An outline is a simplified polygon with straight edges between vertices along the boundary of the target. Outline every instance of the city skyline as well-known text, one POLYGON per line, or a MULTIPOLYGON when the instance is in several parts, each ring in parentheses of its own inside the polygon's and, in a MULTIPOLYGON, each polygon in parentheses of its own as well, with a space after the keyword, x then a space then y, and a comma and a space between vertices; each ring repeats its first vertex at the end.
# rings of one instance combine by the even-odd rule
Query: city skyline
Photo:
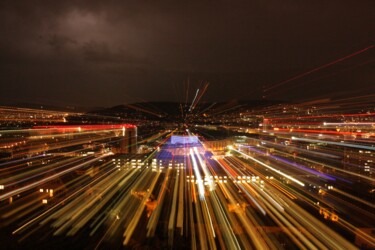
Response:
POLYGON ((335 100, 317 100, 305 103, 231 107, 226 104, 180 106, 182 112, 158 113, 140 106, 135 110, 119 108, 87 113, 26 108, 0 107, 0 238, 5 248, 22 249, 73 249, 131 249, 138 247, 181 249, 307 249, 372 249, 375 245, 373 204, 374 188, 374 140, 375 112, 373 95, 335 100))

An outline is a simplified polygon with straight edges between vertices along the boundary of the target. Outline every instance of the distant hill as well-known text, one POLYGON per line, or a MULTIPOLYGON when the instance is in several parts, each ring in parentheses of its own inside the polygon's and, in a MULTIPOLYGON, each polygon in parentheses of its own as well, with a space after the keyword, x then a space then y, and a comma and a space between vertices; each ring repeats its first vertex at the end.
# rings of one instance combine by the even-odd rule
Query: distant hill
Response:
POLYGON ((251 100, 249 101, 237 101, 214 103, 200 103, 191 110, 189 105, 187 105, 175 102, 149 102, 135 103, 123 105, 119 105, 108 108, 92 110, 86 113, 89 115, 94 115, 123 118, 142 119, 152 120, 175 119, 181 118, 187 114, 194 114, 199 115, 204 113, 208 115, 217 113, 222 114, 229 112, 239 112, 242 110, 250 110, 258 107, 275 105, 283 102, 279 101, 259 100, 251 100))

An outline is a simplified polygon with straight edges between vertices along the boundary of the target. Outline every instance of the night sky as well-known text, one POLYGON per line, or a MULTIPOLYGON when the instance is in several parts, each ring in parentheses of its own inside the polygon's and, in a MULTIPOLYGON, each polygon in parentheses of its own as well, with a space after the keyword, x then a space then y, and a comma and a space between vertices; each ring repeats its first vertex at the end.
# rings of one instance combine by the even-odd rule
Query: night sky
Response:
POLYGON ((277 87, 267 92, 261 90, 356 52, 375 44, 375 0, 314 0, 308 1, 286 0, 220 1, 132 1, 26 1, 2 0, 0 6, 0 104, 27 102, 57 105, 106 106, 143 101, 181 101, 187 80, 190 79, 190 100, 196 88, 206 81, 210 84, 202 101, 248 100, 261 98, 294 101, 352 93, 356 95, 375 93, 375 47, 362 53, 277 87))

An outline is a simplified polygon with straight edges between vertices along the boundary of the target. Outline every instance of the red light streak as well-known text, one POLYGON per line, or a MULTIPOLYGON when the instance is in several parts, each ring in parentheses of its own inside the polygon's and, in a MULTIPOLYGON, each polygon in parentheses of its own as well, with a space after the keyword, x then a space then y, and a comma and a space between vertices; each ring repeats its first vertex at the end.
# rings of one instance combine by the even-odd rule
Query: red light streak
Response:
POLYGON ((283 132, 284 131, 289 132, 294 132, 311 133, 328 134, 345 135, 354 135, 358 136, 360 135, 371 134, 368 136, 374 136, 373 134, 362 132, 350 132, 344 131, 340 132, 338 131, 320 130, 315 130, 297 129, 293 128, 289 129, 284 129, 278 128, 278 129, 274 131, 279 131, 283 132))
POLYGON ((63 125, 43 126, 34 126, 33 129, 70 129, 75 130, 73 129, 92 130, 104 130, 113 129, 132 128, 136 128, 136 126, 132 124, 115 124, 111 125, 101 124, 98 124, 94 125, 63 125))
POLYGON ((321 118, 325 118, 340 117, 344 117, 361 116, 374 116, 375 114, 375 113, 363 113, 361 114, 332 114, 328 115, 314 116, 305 116, 291 117, 287 117, 271 118, 263 119, 266 120, 280 120, 297 119, 304 119, 321 118))
POLYGON ((266 92, 270 90, 285 84, 292 81, 296 80, 310 74, 320 70, 328 67, 345 60, 360 54, 374 47, 374 45, 372 45, 363 49, 341 58, 337 59, 333 61, 305 72, 288 79, 273 85, 269 87, 264 90, 266 92))

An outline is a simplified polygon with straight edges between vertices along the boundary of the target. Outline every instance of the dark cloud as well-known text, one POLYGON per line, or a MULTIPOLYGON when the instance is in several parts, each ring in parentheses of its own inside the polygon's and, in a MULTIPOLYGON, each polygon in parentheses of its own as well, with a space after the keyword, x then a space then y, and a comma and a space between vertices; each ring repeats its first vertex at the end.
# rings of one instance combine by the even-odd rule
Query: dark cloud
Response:
POLYGON ((67 47, 69 46, 73 46, 77 44, 77 41, 74 40, 68 37, 56 35, 57 34, 50 34, 48 40, 48 45, 50 45, 53 50, 59 51, 66 50, 67 47))
POLYGON ((145 66, 149 63, 147 59, 137 57, 118 48, 116 51, 111 50, 108 44, 104 43, 99 43, 92 41, 83 44, 81 48, 84 59, 90 62, 99 63, 111 63, 121 65, 145 66))
MULTIPOLYGON (((137 100, 176 100, 181 94, 176 95, 174 89, 183 92, 183 83, 190 76, 192 86, 199 87, 199 80, 210 81, 210 86, 205 99, 216 101, 238 98, 259 98, 263 95, 262 88, 281 81, 303 72, 371 45, 375 43, 375 2, 371 0, 296 1, 292 0, 216 1, 35 1, 5 1, 0 2, 0 32, 2 36, 0 43, 0 99, 4 102, 33 101, 64 103, 88 106, 101 105, 110 105, 137 100)), ((333 92, 339 88, 343 91, 370 89, 374 84, 374 49, 354 58, 269 93, 270 98, 298 99, 320 94, 319 89, 333 92)))

